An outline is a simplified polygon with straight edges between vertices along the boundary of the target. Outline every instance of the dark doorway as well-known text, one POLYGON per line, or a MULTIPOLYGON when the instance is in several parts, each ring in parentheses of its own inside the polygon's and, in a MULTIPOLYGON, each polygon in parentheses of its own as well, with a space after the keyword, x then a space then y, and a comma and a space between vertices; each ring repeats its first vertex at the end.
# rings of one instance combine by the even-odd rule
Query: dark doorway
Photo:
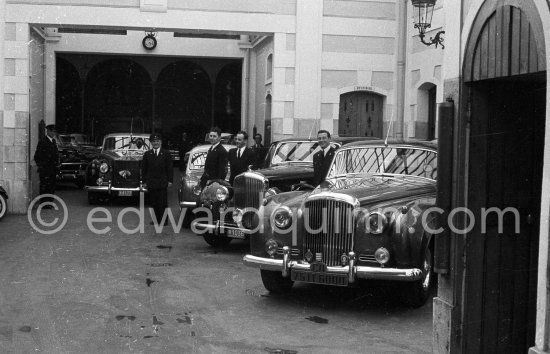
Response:
POLYGON ((82 109, 82 81, 75 66, 63 58, 57 57, 56 60, 56 122, 57 128, 60 132, 71 133, 84 132, 85 124, 82 109))
POLYGON ((468 208, 474 213, 476 222, 473 230, 469 233, 466 248, 465 323, 465 352, 472 353, 496 352, 503 353, 515 353, 526 352, 534 343, 536 315, 536 296, 539 223, 541 196, 546 100, 546 84, 545 73, 539 73, 470 83, 466 87, 471 109, 471 126, 469 159, 468 208), (501 233, 498 229, 499 223, 495 213, 488 215, 486 233, 482 231, 481 209, 492 207, 500 209, 513 208, 519 213, 519 232, 516 232, 516 220, 512 212, 505 213, 501 233))
POLYGON ((225 65, 216 77, 215 92, 215 105, 213 125, 216 125, 221 128, 223 132, 235 133, 241 129, 241 97, 242 91, 241 87, 242 73, 242 63, 240 61, 225 65))
POLYGON ((428 121, 427 136, 427 140, 431 140, 435 139, 436 123, 436 100, 437 86, 434 86, 428 90, 428 121))

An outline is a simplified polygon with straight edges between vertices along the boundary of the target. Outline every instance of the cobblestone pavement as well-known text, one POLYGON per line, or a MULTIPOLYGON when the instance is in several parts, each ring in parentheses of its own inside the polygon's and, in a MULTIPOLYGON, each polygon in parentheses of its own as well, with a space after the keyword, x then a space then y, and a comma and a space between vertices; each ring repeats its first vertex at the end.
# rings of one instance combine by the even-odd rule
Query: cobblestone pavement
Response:
MULTIPOLYGON (((368 283, 363 287, 351 289, 298 284, 289 295, 279 296, 271 295, 263 288, 258 270, 244 267, 240 260, 247 250, 246 242, 234 242, 224 249, 214 249, 187 229, 175 234, 170 227, 158 234, 146 216, 143 233, 126 234, 115 223, 123 208, 134 207, 138 204, 120 201, 104 206, 114 222, 97 223, 100 229, 110 225, 112 229, 104 234, 96 234, 88 228, 86 220, 92 207, 87 204, 85 192, 67 186, 57 193, 68 205, 68 221, 61 231, 48 235, 41 234, 31 227, 26 215, 8 215, 0 224, 0 353, 302 353, 431 353, 432 331, 432 302, 417 310, 400 305, 394 290, 379 282, 368 283)), ((122 219, 124 228, 133 229, 139 226, 137 214, 129 212, 122 219)), ((48 210, 42 212, 43 222, 51 222, 57 217, 62 218, 62 211, 48 210)), ((175 188, 169 193, 173 213, 178 213, 175 188)), ((105 217, 99 212, 96 217, 105 217)))

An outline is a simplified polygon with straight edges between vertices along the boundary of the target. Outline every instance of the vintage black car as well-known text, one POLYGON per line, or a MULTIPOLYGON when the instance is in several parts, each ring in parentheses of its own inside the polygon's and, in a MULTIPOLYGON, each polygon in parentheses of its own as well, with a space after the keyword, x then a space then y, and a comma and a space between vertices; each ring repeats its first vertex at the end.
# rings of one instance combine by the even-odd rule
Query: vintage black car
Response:
MULTIPOLYGON (((180 211, 185 212, 184 225, 188 226, 193 216, 194 216, 193 211, 197 205, 198 200, 199 202, 200 187, 198 187, 201 177, 204 171, 204 165, 208 151, 211 145, 200 145, 187 152, 182 162, 185 166, 185 169, 180 179, 179 198, 180 211)), ((228 150, 235 147, 235 146, 223 144, 224 148, 228 150)), ((226 182, 229 178, 230 168, 228 164, 228 173, 226 178, 226 182)))
POLYGON ((90 162, 100 154, 96 147, 89 145, 86 136, 82 134, 60 134, 55 137, 57 143, 59 154, 59 165, 57 169, 57 173, 56 180, 59 182, 71 182, 76 184, 79 188, 83 188, 85 184, 86 167, 90 162))
POLYGON ((108 197, 127 197, 138 196, 140 192, 146 192, 146 188, 144 188, 141 173, 141 163, 144 153, 151 148, 149 138, 149 134, 141 134, 119 133, 105 136, 102 149, 100 156, 89 163, 86 170, 86 182, 85 189, 88 193, 88 200, 90 204, 95 204, 101 199, 108 197))
MULTIPOLYGON (((297 191, 268 196, 260 207, 250 240, 251 252, 242 259, 246 265, 259 268, 264 286, 272 292, 289 291, 295 281, 341 286, 346 286, 356 283, 360 279, 380 279, 400 281, 407 286, 406 296, 409 303, 420 307, 428 298, 434 279, 432 268, 433 260, 433 235, 427 230, 435 230, 435 215, 428 209, 435 205, 436 192, 437 158, 436 144, 430 142, 390 144, 386 145, 382 142, 350 143, 336 152, 327 180, 311 192, 297 191)), ((243 217, 238 212, 234 214, 236 221, 243 217)))
MULTIPOLYGON (((313 169, 313 155, 320 149, 316 139, 305 139, 295 138, 280 141, 272 144, 269 149, 263 162, 258 165, 263 168, 248 171, 236 177, 232 186, 223 182, 209 184, 202 192, 200 196, 198 206, 209 207, 212 212, 212 218, 197 220, 193 227, 204 236, 207 243, 214 246, 222 246, 228 244, 233 238, 246 239, 249 234, 246 230, 252 221, 253 213, 245 213, 240 224, 234 222, 231 210, 235 208, 241 210, 249 208, 255 209, 259 207, 265 193, 272 194, 298 189, 312 189, 313 169), (219 219, 223 217, 223 222, 219 219)), ((331 143, 335 147, 358 140, 360 138, 335 138, 331 143)))
POLYGON ((7 201, 8 197, 7 193, 4 188, 0 185, 0 220, 2 220, 5 216, 7 213, 7 201))

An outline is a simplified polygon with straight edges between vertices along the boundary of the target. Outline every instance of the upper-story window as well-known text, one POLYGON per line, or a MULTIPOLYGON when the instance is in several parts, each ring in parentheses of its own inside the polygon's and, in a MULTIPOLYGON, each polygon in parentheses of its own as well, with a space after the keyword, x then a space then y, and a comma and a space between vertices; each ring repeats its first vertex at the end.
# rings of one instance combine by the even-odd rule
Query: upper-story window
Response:
POLYGON ((267 58, 266 65, 266 81, 270 81, 269 82, 272 80, 273 70, 273 54, 269 54, 267 58))

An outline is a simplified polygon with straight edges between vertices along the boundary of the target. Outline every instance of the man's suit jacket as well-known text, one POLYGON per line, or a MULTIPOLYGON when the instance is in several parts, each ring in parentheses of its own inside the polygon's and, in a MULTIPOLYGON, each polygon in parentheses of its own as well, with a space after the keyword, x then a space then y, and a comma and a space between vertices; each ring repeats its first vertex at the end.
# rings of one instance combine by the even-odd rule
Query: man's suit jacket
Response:
POLYGON ((325 157, 323 150, 319 151, 314 155, 313 160, 314 173, 313 180, 313 185, 317 186, 324 181, 331 165, 332 159, 336 150, 331 145, 325 157))
POLYGON ((205 187, 208 180, 219 179, 225 180, 227 173, 227 152, 220 142, 214 149, 208 151, 208 153, 205 161, 204 172, 201 178, 201 187, 205 187))
POLYGON ((173 165, 170 151, 162 148, 160 148, 158 156, 155 153, 153 148, 145 152, 142 163, 142 173, 143 179, 146 184, 148 189, 158 189, 167 188, 169 182, 173 183, 173 165))
POLYGON ((56 174, 58 163, 59 165, 59 157, 57 145, 54 141, 50 141, 49 137, 45 137, 39 141, 34 157, 34 159, 38 167, 39 173, 47 175, 56 174))
POLYGON ((256 154, 254 150, 248 147, 244 147, 240 158, 237 157, 238 148, 231 149, 228 153, 228 158, 230 165, 230 176, 229 183, 233 185, 234 178, 238 175, 248 170, 248 165, 255 165, 257 159, 256 154))

